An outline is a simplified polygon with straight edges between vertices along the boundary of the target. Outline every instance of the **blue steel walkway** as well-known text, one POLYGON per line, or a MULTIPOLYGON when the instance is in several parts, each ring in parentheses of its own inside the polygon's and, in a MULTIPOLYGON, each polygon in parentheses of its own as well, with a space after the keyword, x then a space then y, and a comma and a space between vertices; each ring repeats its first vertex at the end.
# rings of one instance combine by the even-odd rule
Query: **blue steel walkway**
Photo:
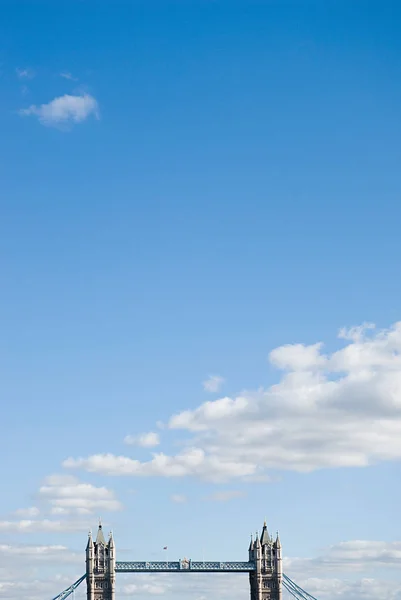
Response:
POLYGON ((184 561, 170 562, 165 561, 153 562, 116 562, 116 573, 131 572, 129 573, 137 572, 207 572, 250 572, 255 570, 255 564, 252 562, 221 562, 199 561, 184 561))

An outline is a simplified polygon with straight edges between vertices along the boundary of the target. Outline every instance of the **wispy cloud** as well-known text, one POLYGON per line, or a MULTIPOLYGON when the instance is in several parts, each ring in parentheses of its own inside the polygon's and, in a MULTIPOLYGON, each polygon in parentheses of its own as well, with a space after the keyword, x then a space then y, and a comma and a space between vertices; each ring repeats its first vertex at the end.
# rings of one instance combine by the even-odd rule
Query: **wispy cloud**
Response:
POLYGON ((36 517, 38 516, 40 512, 38 508, 36 507, 28 507, 30 508, 20 509, 16 510, 13 514, 17 517, 24 518, 29 518, 36 517))
POLYGON ((16 545, 0 544, 0 555, 3 566, 6 561, 9 563, 11 559, 20 559, 24 561, 25 566, 27 562, 31 564, 38 561, 48 562, 73 563, 82 561, 82 553, 73 553, 66 547, 62 545, 16 545))
POLYGON ((218 375, 210 375, 209 378, 204 381, 203 382, 203 387, 205 391, 210 393, 214 393, 218 392, 221 388, 225 381, 226 380, 222 377, 218 375))
POLYGON ((205 499, 211 501, 222 502, 226 502, 236 498, 244 497, 246 495, 245 492, 237 490, 227 490, 223 491, 218 491, 206 497, 205 499))
POLYGON ((60 77, 61 77, 68 80, 73 81, 78 81, 78 78, 74 77, 70 72, 62 72, 61 74, 60 72, 60 77))
POLYGON ((399 568, 401 557, 401 541, 388 542, 369 540, 353 540, 338 543, 329 547, 319 556, 312 558, 286 558, 286 568, 293 573, 298 579, 300 574, 307 573, 326 573, 351 571, 360 572, 368 572, 375 568, 383 567, 390 568, 399 568))
POLYGON ((65 95, 54 99, 48 103, 38 106, 32 104, 29 108, 20 110, 19 113, 22 116, 36 116, 41 124, 48 126, 53 126, 75 124, 82 122, 92 115, 99 119, 99 112, 97 100, 92 96, 88 94, 82 95, 65 95))
POLYGON ((158 434, 154 432, 149 432, 134 436, 132 435, 127 435, 124 439, 124 443, 128 445, 133 445, 148 448, 154 447, 160 445, 160 438, 158 434))
POLYGON ((177 494, 172 494, 170 498, 173 503, 177 503, 180 504, 185 503, 187 502, 187 498, 185 495, 177 494))
POLYGON ((35 73, 32 69, 26 68, 16 68, 16 74, 19 79, 32 79, 34 78, 36 74, 35 73))
POLYGON ((69 520, 61 521, 55 521, 47 519, 42 520, 31 520, 9 521, 0 521, 0 532, 9 533, 28 533, 51 532, 61 532, 84 531, 87 529, 87 523, 84 521, 78 521, 74 522, 69 520))

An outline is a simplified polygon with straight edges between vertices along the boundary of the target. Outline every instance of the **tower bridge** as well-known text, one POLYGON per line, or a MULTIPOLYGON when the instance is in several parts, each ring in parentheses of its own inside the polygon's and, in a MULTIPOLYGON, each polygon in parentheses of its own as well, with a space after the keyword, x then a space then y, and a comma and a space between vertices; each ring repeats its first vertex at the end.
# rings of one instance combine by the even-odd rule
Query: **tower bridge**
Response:
POLYGON ((185 558, 178 561, 126 561, 120 562, 116 560, 116 550, 113 534, 110 533, 107 542, 104 536, 102 524, 99 523, 96 539, 89 533, 86 549, 86 572, 76 582, 56 596, 53 600, 64 600, 73 593, 80 584, 86 581, 87 591, 87 600, 115 600, 116 592, 115 582, 117 573, 156 573, 160 572, 169 573, 247 573, 249 577, 250 591, 250 600, 282 600, 283 589, 298 600, 317 600, 313 596, 304 590, 289 578, 282 570, 282 548, 279 534, 274 538, 270 536, 265 521, 259 538, 258 533, 250 542, 247 561, 193 561, 185 558))

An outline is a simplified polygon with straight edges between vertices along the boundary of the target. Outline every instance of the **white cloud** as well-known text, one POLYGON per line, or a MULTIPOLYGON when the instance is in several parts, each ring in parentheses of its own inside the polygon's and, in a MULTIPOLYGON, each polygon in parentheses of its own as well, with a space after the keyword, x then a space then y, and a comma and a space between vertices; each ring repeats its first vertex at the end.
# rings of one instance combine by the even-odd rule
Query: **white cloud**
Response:
POLYGON ((240 397, 233 399, 226 397, 213 401, 206 402, 196 409, 184 411, 174 416, 170 419, 169 426, 172 429, 185 429, 195 432, 207 431, 211 426, 220 422, 228 415, 232 417, 235 416, 241 418, 241 415, 246 414, 249 408, 249 400, 245 397, 240 397))
POLYGON ((28 507, 30 508, 20 509, 17 510, 13 513, 15 517, 26 518, 36 517, 38 516, 40 512, 38 508, 36 507, 28 507))
POLYGON ((270 362, 275 366, 282 369, 297 371, 305 371, 324 366, 326 359, 321 353, 322 344, 318 342, 317 344, 306 346, 302 344, 291 344, 282 346, 275 349, 270 353, 270 362))
POLYGON ((121 510, 122 506, 120 502, 116 499, 114 492, 104 487, 97 487, 91 484, 81 482, 75 478, 70 476, 62 476, 56 475, 47 478, 44 485, 39 489, 39 495, 50 503, 52 510, 52 514, 56 514, 61 515, 74 513, 83 515, 92 513, 96 510, 113 511, 121 510))
POLYGON ((136 596, 141 597, 145 596, 162 595, 170 599, 180 597, 193 600, 201 600, 201 598, 212 598, 216 600, 227 598, 238 600, 249 595, 249 585, 247 581, 247 577, 235 574, 214 576, 197 574, 193 573, 189 577, 169 574, 159 574, 150 580, 148 576, 139 574, 130 576, 129 582, 123 584, 119 591, 120 595, 136 596))
POLYGON ((96 472, 108 475, 182 477, 189 475, 194 475, 214 481, 220 481, 234 477, 244 476, 252 473, 253 467, 247 464, 243 464, 236 461, 217 461, 211 457, 207 457, 201 448, 190 448, 178 455, 171 457, 161 453, 155 454, 152 460, 142 463, 140 461, 123 456, 116 456, 112 454, 105 454, 93 455, 87 458, 69 458, 62 463, 65 468, 81 468, 91 472, 96 472))
POLYGON ((76 478, 70 475, 53 475, 46 478, 38 493, 39 498, 47 504, 51 515, 61 517, 56 519, 47 518, 41 519, 34 519, 39 513, 39 508, 20 509, 14 512, 14 516, 23 518, 14 520, 0 521, 0 532, 11 533, 67 532, 88 530, 88 522, 78 518, 90 515, 95 511, 118 511, 123 507, 116 497, 113 491, 103 487, 97 487, 91 484, 81 482, 76 478), (73 515, 73 518, 64 519, 73 515))
POLYGON ((177 494, 172 494, 170 498, 173 503, 185 503, 187 502, 187 498, 185 495, 177 494))
POLYGON ((78 521, 57 521, 48 519, 34 520, 25 519, 27 520, 13 521, 0 521, 0 532, 9 533, 28 533, 51 532, 86 531, 88 527, 86 522, 78 521))
MULTIPOLYGON (((69 586, 77 577, 76 572, 69 576, 61 575, 57 575, 45 580, 36 579, 32 577, 32 573, 27 573, 23 571, 23 565, 20 564, 18 568, 14 571, 14 575, 8 579, 3 579, 0 583, 0 597, 7 599, 20 600, 28 598, 31 600, 41 600, 45 597, 50 597, 69 586)), ((82 584, 74 595, 78 598, 84 598, 85 595, 84 584, 82 584)))
POLYGON ((35 77, 35 73, 32 69, 26 68, 17 68, 16 71, 17 77, 20 79, 32 79, 35 77))
POLYGON ((139 584, 131 583, 124 586, 121 591, 123 595, 129 595, 127 596, 136 595, 140 596, 145 595, 164 595, 168 591, 168 587, 155 583, 145 583, 139 584))
POLYGON ((51 515, 63 516, 76 515, 93 515, 93 509, 89 509, 85 508, 77 507, 68 508, 60 506, 53 506, 50 510, 51 515))
POLYGON ((207 497, 206 499, 208 500, 220 502, 226 502, 233 499, 243 497, 246 495, 245 492, 237 490, 225 490, 223 491, 219 491, 215 492, 207 497))
POLYGON ((24 561, 24 564, 33 562, 42 561, 46 563, 51 562, 69 563, 82 562, 82 554, 72 552, 66 547, 62 545, 43 545, 39 546, 27 545, 12 545, 0 544, 0 555, 2 564, 3 564, 17 558, 24 561))
POLYGON ((387 330, 375 332, 370 325, 340 331, 341 339, 345 340, 345 346, 332 353, 322 354, 322 344, 307 346, 300 344, 283 346, 272 351, 270 357, 271 363, 285 370, 277 384, 268 388, 203 403, 198 408, 184 411, 171 417, 168 426, 171 430, 183 430, 193 435, 186 447, 176 455, 154 454, 151 460, 143 462, 126 457, 105 453, 77 459, 69 458, 63 464, 69 468, 80 468, 109 475, 180 477, 193 476, 213 481, 225 481, 237 478, 252 480, 263 478, 271 470, 287 470, 306 472, 322 468, 359 467, 384 461, 401 460, 401 322, 387 330))
POLYGON ((315 597, 331 600, 399 600, 401 593, 401 585, 397 582, 392 582, 388 580, 380 580, 368 577, 357 580, 344 580, 336 578, 328 579, 321 579, 314 577, 309 577, 296 582, 315 597))
POLYGON ((36 116, 43 125, 51 126, 58 125, 64 125, 74 123, 79 123, 85 120, 91 115, 99 118, 98 104, 95 98, 87 93, 83 95, 65 95, 54 99, 47 104, 43 104, 39 106, 32 104, 29 108, 20 110, 19 113, 22 116, 36 116))
POLYGON ((286 560, 286 569, 298 574, 306 572, 314 573, 318 570, 325 573, 334 571, 339 572, 347 571, 366 572, 371 573, 373 569, 385 567, 390 567, 399 568, 401 561, 401 542, 397 541, 392 542, 357 540, 346 541, 329 547, 322 555, 312 559, 306 558, 292 558, 286 560))
POLYGON ((204 390, 210 393, 217 393, 221 388, 225 381, 226 380, 222 377, 218 375, 211 375, 207 380, 203 381, 203 386, 204 390))
POLYGON ((370 330, 375 330, 375 324, 366 322, 361 325, 348 328, 345 327, 340 329, 338 336, 338 338, 352 341, 357 342, 363 341, 364 335, 370 330))
POLYGON ((152 432, 147 432, 149 433, 144 433, 136 436, 128 435, 124 438, 124 443, 128 445, 134 445, 146 448, 149 448, 157 446, 160 444, 160 438, 158 433, 152 432))

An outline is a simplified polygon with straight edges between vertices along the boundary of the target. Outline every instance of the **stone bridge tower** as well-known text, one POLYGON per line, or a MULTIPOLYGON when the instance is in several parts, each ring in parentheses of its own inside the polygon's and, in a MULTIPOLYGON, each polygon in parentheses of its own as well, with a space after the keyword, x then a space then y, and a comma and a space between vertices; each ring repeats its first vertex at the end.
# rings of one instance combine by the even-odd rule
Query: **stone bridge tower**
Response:
POLYGON ((87 586, 87 600, 115 600, 115 547, 112 534, 110 533, 108 543, 105 539, 100 521, 95 543, 90 532, 86 549, 86 564, 87 586))
POLYGON ((275 541, 270 537, 265 521, 260 539, 257 534, 254 542, 251 538, 249 549, 249 561, 255 562, 256 570, 249 573, 251 600, 282 600, 282 552, 280 539, 278 533, 275 541))

